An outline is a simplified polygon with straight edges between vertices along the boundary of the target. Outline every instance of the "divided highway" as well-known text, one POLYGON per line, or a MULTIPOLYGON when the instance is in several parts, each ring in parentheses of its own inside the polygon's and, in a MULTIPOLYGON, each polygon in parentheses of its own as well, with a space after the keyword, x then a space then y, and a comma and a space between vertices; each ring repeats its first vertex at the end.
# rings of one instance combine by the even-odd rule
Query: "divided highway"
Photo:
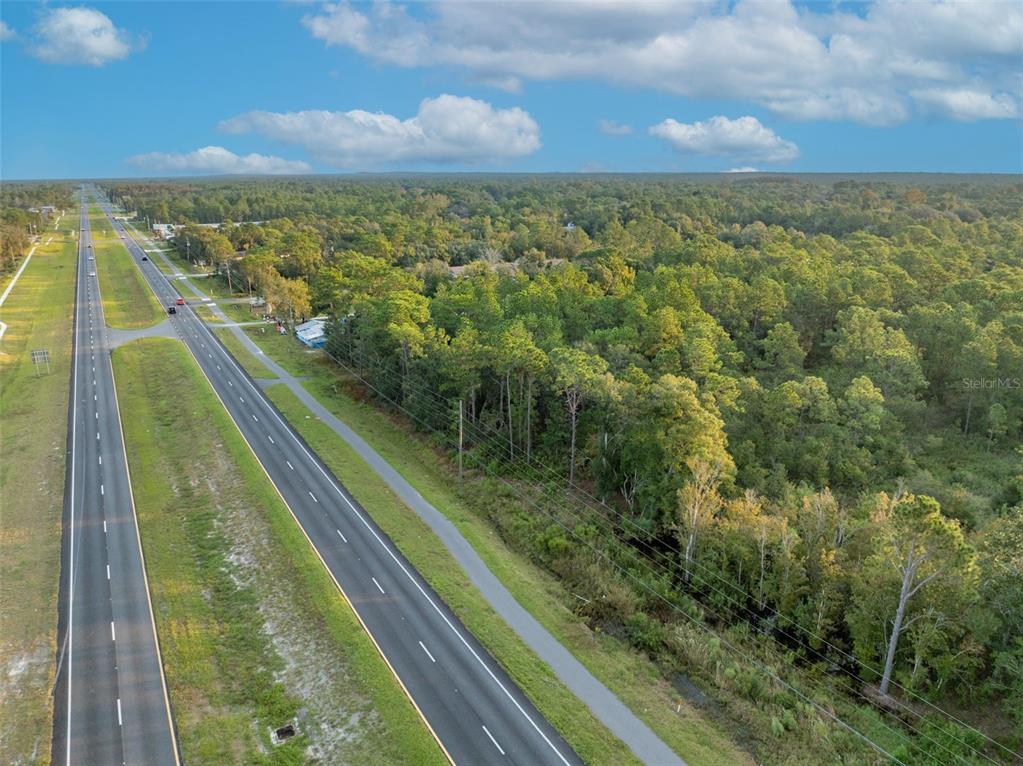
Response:
MULTIPOLYGON (((583 762, 412 566, 311 449, 302 440, 189 306, 179 306, 173 323, 223 403, 352 607, 452 762, 462 765, 503 764, 567 766, 583 762)), ((173 304, 179 295, 152 261, 142 261, 145 254, 120 223, 110 217, 111 223, 124 241, 156 295, 165 306, 173 304)))
POLYGON ((174 765, 179 762, 149 597, 118 412, 86 203, 83 191, 77 271, 67 469, 62 538, 58 664, 55 698, 52 762, 56 764, 102 766, 119 764, 174 765))

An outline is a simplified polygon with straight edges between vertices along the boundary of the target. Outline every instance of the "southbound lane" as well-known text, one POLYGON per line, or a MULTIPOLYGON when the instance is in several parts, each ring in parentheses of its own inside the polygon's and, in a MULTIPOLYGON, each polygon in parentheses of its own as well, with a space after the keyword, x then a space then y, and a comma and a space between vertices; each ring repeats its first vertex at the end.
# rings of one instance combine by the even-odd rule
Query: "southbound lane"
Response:
MULTIPOLYGON (((174 319, 177 329, 314 548, 449 758, 458 765, 507 764, 566 766, 583 762, 372 520, 366 512, 294 430, 188 305, 178 307, 174 319)), ((145 253, 118 221, 109 218, 161 302, 169 307, 179 296, 152 260, 141 261, 145 253)))
POLYGON ((87 206, 82 189, 73 344, 73 362, 69 416, 67 473, 63 522, 59 634, 63 638, 58 654, 52 763, 100 766, 120 764, 175 765, 179 763, 137 528, 113 380, 87 206))

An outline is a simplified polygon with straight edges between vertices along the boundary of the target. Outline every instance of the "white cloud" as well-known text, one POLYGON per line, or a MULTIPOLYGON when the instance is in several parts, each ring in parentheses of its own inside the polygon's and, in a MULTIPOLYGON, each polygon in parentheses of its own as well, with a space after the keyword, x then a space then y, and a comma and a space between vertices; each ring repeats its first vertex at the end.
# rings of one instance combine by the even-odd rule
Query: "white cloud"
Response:
POLYGON ((742 174, 755 173, 760 172, 758 168, 747 166, 732 168, 724 172, 727 173, 735 173, 742 174))
POLYGON ((253 153, 246 155, 238 155, 222 147, 216 146, 207 146, 188 153, 171 153, 153 152, 129 157, 128 162, 139 167, 154 171, 175 173, 190 172, 202 174, 226 174, 271 175, 308 173, 311 169, 310 165, 303 161, 294 161, 253 153))
MULTIPOLYGON (((312 36, 330 46, 348 47, 378 61, 405 67, 452 66, 464 69, 472 79, 517 92, 523 80, 592 79, 630 86, 655 88, 690 97, 748 100, 795 119, 847 120, 880 125, 902 122, 918 111, 933 111, 930 90, 969 89, 1019 108, 1023 93, 1018 64, 1023 52, 1023 4, 1009 0, 876 0, 858 13, 831 10, 832 4, 816 4, 798 11, 788 0, 771 2, 759 0, 634 3, 623 0, 541 3, 440 2, 418 7, 413 15, 405 7, 384 0, 372 4, 328 3, 302 20, 312 36)), ((962 119, 1005 116, 1005 109, 976 109, 976 102, 959 100, 963 113, 950 103, 950 116, 962 119)))
POLYGON ((619 123, 613 120, 601 119, 598 125, 601 132, 608 135, 621 136, 630 134, 634 131, 630 125, 619 123))
POLYGON ((1011 118, 1019 115, 1018 103, 1006 93, 994 94, 969 88, 953 88, 949 89, 933 88, 913 91, 912 95, 922 106, 940 115, 963 121, 971 121, 984 119, 1011 118))
POLYGON ((679 152, 706 155, 718 155, 770 162, 781 162, 795 159, 798 155, 798 147, 793 143, 783 139, 752 116, 745 116, 732 120, 723 116, 716 116, 707 120, 688 124, 669 118, 649 129, 652 135, 665 139, 679 152))
POLYGON ((8 25, 4 21, 0 20, 0 41, 6 41, 12 39, 16 36, 15 30, 8 25))
POLYGON ((389 114, 355 110, 344 112, 314 110, 285 113, 255 111, 242 114, 221 123, 220 128, 229 133, 258 133, 275 140, 302 145, 318 160, 337 168, 363 168, 392 163, 473 164, 530 154, 541 147, 539 126, 528 113, 519 108, 495 109, 489 103, 471 98, 442 95, 421 101, 417 115, 403 120, 389 114))
POLYGON ((133 50, 144 48, 144 41, 115 26, 109 17, 97 10, 85 7, 72 8, 56 8, 47 10, 35 29, 36 40, 29 50, 35 57, 50 63, 102 66, 110 61, 126 58, 133 50))

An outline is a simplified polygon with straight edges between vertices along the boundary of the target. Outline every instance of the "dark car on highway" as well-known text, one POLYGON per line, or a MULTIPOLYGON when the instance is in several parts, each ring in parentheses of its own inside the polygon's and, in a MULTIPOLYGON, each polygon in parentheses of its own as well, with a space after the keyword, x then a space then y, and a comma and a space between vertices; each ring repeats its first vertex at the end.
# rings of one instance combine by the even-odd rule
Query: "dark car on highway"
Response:
POLYGON ((172 305, 168 307, 168 315, 172 315, 176 314, 176 306, 172 305))

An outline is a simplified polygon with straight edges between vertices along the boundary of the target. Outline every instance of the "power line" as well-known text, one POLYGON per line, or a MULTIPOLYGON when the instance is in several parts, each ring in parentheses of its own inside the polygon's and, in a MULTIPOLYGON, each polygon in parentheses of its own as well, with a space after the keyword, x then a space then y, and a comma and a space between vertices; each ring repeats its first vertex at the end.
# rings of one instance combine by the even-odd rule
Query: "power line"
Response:
MULTIPOLYGON (((883 747, 791 684, 780 677, 761 661, 747 654, 715 632, 712 628, 688 614, 685 610, 653 589, 645 582, 613 560, 605 552, 598 549, 559 520, 527 497, 522 498, 595 553, 598 558, 603 559, 628 578, 636 581, 639 586, 664 603, 670 608, 726 646, 749 663, 753 665, 824 715, 862 740, 877 752, 895 762, 904 766, 903 762, 883 747)), ((432 431, 438 430, 411 413, 378 388, 374 384, 360 376, 357 371, 339 362, 362 382, 410 416, 427 426, 432 431)), ((515 490, 514 486, 503 477, 490 469, 485 468, 493 477, 515 490)), ((882 721, 881 725, 896 736, 905 739, 905 735, 894 730, 882 721)), ((913 746, 911 739, 908 743, 913 746)))
MULTIPOLYGON (((413 384, 413 389, 409 389, 409 381, 401 380, 398 376, 385 369, 378 369, 377 373, 389 377, 392 385, 397 382, 400 389, 407 395, 421 393, 429 394, 441 404, 439 405, 419 404, 425 407, 429 413, 435 415, 439 412, 443 419, 449 419, 453 414, 449 411, 450 401, 442 399, 438 393, 420 384, 413 384)), ((327 351, 336 362, 349 369, 361 380, 372 388, 379 394, 399 408, 409 416, 421 423, 429 429, 435 431, 439 430, 411 412, 405 407, 396 401, 360 375, 351 367, 335 357, 327 351)), ((490 438, 476 422, 469 421, 471 429, 475 434, 483 436, 483 442, 487 456, 501 460, 505 460, 503 447, 489 445, 490 438)), ((774 614, 797 626, 809 635, 819 639, 824 643, 842 655, 851 659, 872 672, 877 673, 877 671, 842 651, 811 631, 804 628, 775 610, 771 609, 774 614)), ((962 759, 962 756, 952 752, 948 748, 932 739, 907 722, 903 722, 909 729, 921 737, 944 750, 954 757, 962 759)), ((711 585, 707 584, 714 592, 754 617, 758 616, 750 608, 738 602, 711 585)), ((700 568, 728 585, 736 591, 751 599, 752 597, 735 584, 725 580, 715 573, 697 562, 692 562, 697 564, 700 568)), ((804 646, 820 658, 826 660, 827 658, 811 645, 782 630, 780 632, 791 640, 796 641, 800 646, 804 646)), ((638 528, 632 521, 619 512, 594 498, 599 505, 614 515, 638 528)), ((968 743, 953 737, 956 741, 987 760, 994 762, 991 758, 968 743)), ((669 569, 662 561, 657 561, 636 551, 651 564, 659 566, 665 573, 671 576, 669 569)), ((526 477, 522 476, 521 471, 522 467, 520 458, 520 478, 526 478, 530 481, 537 481, 536 465, 530 465, 528 470, 532 472, 532 476, 526 477)), ((544 498, 553 502, 563 511, 567 511, 572 514, 576 521, 581 520, 572 510, 560 504, 549 496, 544 498)), ((900 701, 893 700, 903 709, 922 719, 922 715, 908 707, 900 701)), ((988 737, 981 732, 977 732, 1007 752, 1012 755, 1012 751, 988 737)), ((504 435, 492 429, 491 434, 495 437, 503 439, 504 435)), ((726 607, 732 615, 738 617, 738 612, 733 607, 726 607)), ((855 675, 845 668, 839 668, 852 678, 856 679, 855 675)), ((856 694, 866 701, 871 702, 868 698, 856 689, 856 694)), ((539 463, 549 474, 554 471, 543 464, 539 463)), ((664 559, 664 553, 655 552, 660 558, 664 559)), ((563 483, 565 479, 559 475, 557 478, 563 483)), ((654 550, 641 540, 647 549, 654 550)), ((474 449, 479 450, 481 446, 477 445, 474 449)), ((945 712, 935 707, 938 712, 945 712)), ((703 608, 709 608, 704 603, 703 608)), ((550 492, 545 488, 544 493, 550 492)), ((951 719, 955 718, 946 713, 951 719)), ((514 461, 514 457, 509 459, 514 461)))

